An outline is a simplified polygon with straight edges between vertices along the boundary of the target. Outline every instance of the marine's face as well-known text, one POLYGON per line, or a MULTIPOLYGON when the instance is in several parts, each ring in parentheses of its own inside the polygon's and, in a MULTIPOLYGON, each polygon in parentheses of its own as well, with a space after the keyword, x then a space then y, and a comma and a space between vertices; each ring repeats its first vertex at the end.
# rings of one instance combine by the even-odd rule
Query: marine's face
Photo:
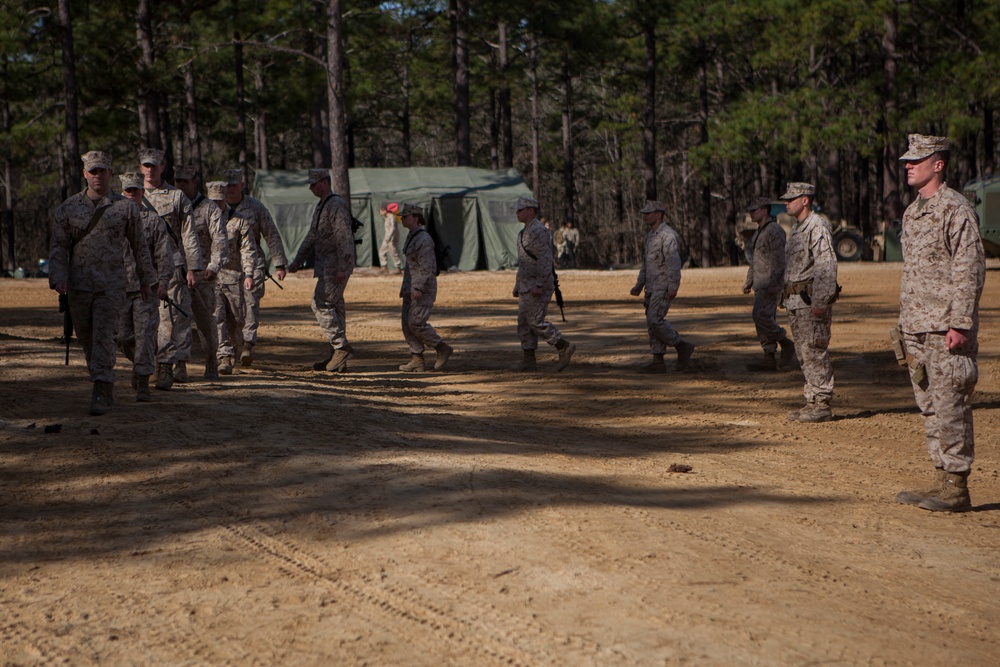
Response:
POLYGON ((125 189, 121 194, 126 198, 141 206, 144 193, 144 188, 137 188, 136 187, 125 189))
POLYGON ((651 212, 643 213, 643 222, 651 228, 656 226, 662 219, 663 215, 663 211, 653 211, 651 212))
POLYGON ((416 229, 419 224, 419 220, 416 215, 408 214, 400 218, 400 222, 407 230, 412 231, 416 229))
POLYGON ((104 167, 99 167, 88 171, 86 168, 83 172, 84 177, 87 182, 89 190, 96 194, 103 196, 107 193, 112 175, 112 170, 104 167))
POLYGON ((164 169, 164 165, 157 165, 150 163, 146 163, 139 166, 146 183, 154 185, 159 185, 164 169))
POLYGON ((184 193, 189 199, 193 199, 197 191, 198 186, 198 182, 197 178, 189 179, 175 178, 174 185, 184 193))
POLYGON ((516 216, 519 221, 525 224, 529 223, 536 217, 537 211, 535 208, 527 207, 529 208, 523 208, 517 211, 516 212, 516 216))
POLYGON ((938 158, 936 153, 920 160, 909 160, 905 162, 905 167, 907 174, 907 184, 919 190, 932 181, 938 173, 942 172, 944 166, 944 162, 938 158))
POLYGON ((761 223, 767 219, 769 212, 769 207, 760 207, 750 212, 751 220, 757 223, 761 223))
POLYGON ((237 206, 242 200, 243 196, 242 183, 237 183, 235 184, 227 184, 225 188, 226 200, 230 205, 237 206))
POLYGON ((807 197, 803 195, 790 200, 786 200, 786 212, 793 217, 798 218, 800 213, 803 211, 807 197))

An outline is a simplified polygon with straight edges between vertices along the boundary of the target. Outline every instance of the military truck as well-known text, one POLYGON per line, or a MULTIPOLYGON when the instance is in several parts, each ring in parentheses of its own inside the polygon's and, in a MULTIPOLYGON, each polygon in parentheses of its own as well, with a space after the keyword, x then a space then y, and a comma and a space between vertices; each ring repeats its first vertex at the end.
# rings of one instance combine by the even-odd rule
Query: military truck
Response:
POLYGON ((1000 257, 1000 176, 993 175, 970 181, 964 185, 964 194, 975 207, 980 221, 980 233, 985 250, 992 255, 1000 257))
MULTIPOLYGON (((833 245, 838 261, 859 261, 864 254, 865 244, 861 231, 843 223, 834 228, 827 217, 817 211, 831 229, 833 236, 833 245)), ((742 249, 746 248, 758 225, 751 220, 749 214, 745 214, 742 220, 737 221, 736 228, 737 235, 736 244, 742 249)), ((771 206, 771 216, 775 218, 788 235, 796 220, 786 212, 784 201, 772 201, 771 206)))

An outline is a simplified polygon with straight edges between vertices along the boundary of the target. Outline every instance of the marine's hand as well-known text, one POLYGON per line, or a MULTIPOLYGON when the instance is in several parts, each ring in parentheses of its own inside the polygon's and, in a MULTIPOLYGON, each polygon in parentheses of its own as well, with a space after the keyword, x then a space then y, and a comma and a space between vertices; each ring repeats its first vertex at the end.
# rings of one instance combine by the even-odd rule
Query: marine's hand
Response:
POLYGON ((827 307, 811 307, 811 312, 814 317, 819 318, 825 316, 827 313, 827 307))
POLYGON ((286 271, 284 266, 276 267, 276 274, 279 280, 283 281, 286 275, 286 271))
POLYGON ((148 300, 151 296, 151 291, 150 286, 146 285, 140 285, 140 294, 143 300, 148 300))
POLYGON ((677 296, 678 291, 677 290, 667 291, 667 298, 672 300, 673 299, 677 296))
POLYGON ((68 285, 66 281, 61 281, 54 284, 53 288, 58 294, 63 295, 67 294, 68 290, 68 285))
POLYGON ((742 293, 744 294, 748 294, 752 291, 750 290, 752 289, 750 285, 744 285, 742 289, 742 293))
POLYGON ((411 292, 411 297, 413 301, 417 301, 418 300, 422 297, 423 293, 421 290, 417 289, 412 289, 411 292))
POLYGON ((203 277, 206 281, 212 280, 216 275, 215 272, 210 269, 206 269, 204 272, 203 277))
POLYGON ((519 296, 519 290, 515 287, 513 290, 512 294, 514 298, 518 298, 519 296))
POLYGON ((196 284, 196 280, 195 275, 193 270, 188 270, 187 272, 186 279, 189 289, 193 289, 196 284))
POLYGON ((630 291, 631 296, 638 296, 642 293, 642 288, 638 286, 634 286, 630 291))
POLYGON ((294 262, 289 265, 288 265, 287 269, 289 273, 296 273, 299 269, 300 268, 298 262, 294 262))
POLYGON ((244 278, 244 287, 247 291, 251 291, 253 289, 254 283, 253 279, 248 276, 244 278))
POLYGON ((945 338, 947 350, 953 350, 961 347, 967 343, 969 339, 969 331, 965 330, 949 329, 945 338))
POLYGON ((335 281, 338 283, 344 283, 348 278, 350 274, 346 271, 338 271, 335 276, 335 281))
POLYGON ((541 296, 542 292, 542 288, 536 286, 531 289, 532 296, 533 295, 537 297, 537 296, 541 296))
POLYGON ((166 287, 161 284, 163 283, 157 283, 157 296, 159 300, 164 301, 168 296, 168 291, 166 287))

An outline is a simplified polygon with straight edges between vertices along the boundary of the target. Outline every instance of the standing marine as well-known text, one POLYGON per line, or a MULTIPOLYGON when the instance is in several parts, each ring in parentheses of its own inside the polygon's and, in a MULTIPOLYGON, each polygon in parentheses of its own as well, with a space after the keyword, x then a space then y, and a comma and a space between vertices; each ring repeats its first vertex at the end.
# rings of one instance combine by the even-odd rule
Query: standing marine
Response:
POLYGON ((754 293, 752 317, 764 357, 761 361, 747 364, 747 369, 753 371, 787 370, 795 356, 794 344, 787 336, 785 330, 777 323, 776 314, 783 290, 786 258, 785 251, 786 234, 770 212, 771 203, 769 198, 757 196, 746 209, 758 227, 744 250, 749 266, 745 282, 742 288, 744 294, 754 293), (779 344, 782 349, 779 357, 777 351, 779 344))

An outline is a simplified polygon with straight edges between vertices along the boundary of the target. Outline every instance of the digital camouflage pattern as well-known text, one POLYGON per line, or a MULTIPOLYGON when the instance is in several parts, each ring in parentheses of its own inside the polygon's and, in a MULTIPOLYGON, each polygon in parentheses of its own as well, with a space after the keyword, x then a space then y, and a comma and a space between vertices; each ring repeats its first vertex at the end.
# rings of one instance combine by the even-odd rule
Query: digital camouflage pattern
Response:
MULTIPOLYGON (((128 266, 129 280, 128 293, 119 323, 118 348, 133 364, 132 372, 142 375, 152 375, 155 369, 155 358, 157 350, 157 333, 159 322, 159 299, 154 295, 144 300, 139 293, 139 282, 133 258, 126 252, 125 259, 128 266)), ((142 210, 140 214, 146 243, 161 285, 167 288, 174 271, 176 248, 166 229, 165 223, 154 211, 142 210)))
POLYGON ((238 349, 242 349, 246 312, 245 291, 242 283, 245 276, 253 276, 256 264, 257 248, 252 239, 249 222, 242 217, 232 216, 226 223, 226 232, 228 244, 227 258, 221 267, 215 282, 216 289, 214 318, 216 325, 216 337, 218 341, 217 357, 236 356, 238 349))
MULTIPOLYGON (((554 291, 553 262, 553 251, 550 234, 542 222, 536 217, 525 225, 518 238, 518 265, 515 288, 519 300, 517 329, 522 350, 536 350, 539 337, 552 345, 558 344, 562 336, 555 326, 546 320, 547 310, 554 291), (541 295, 532 294, 532 289, 541 289, 541 295)), ((521 197, 515 205, 521 208, 538 208, 538 202, 528 197, 521 197)))
POLYGON ((904 332, 904 344, 914 360, 910 365, 911 380, 917 404, 923 416, 928 453, 935 466, 951 473, 968 472, 974 460, 974 431, 971 399, 978 380, 978 348, 979 302, 985 282, 985 261, 977 214, 965 197, 942 183, 930 199, 912 201, 903 215, 901 241, 904 263, 900 289, 900 327, 904 332), (963 346, 948 351, 945 340, 948 328, 967 332, 968 340, 963 346), (917 383, 914 370, 920 363, 925 368, 924 377, 917 383))
POLYGON ((320 326, 335 349, 341 349, 348 345, 346 334, 346 309, 344 293, 355 265, 355 246, 353 233, 351 229, 351 217, 347 202, 338 195, 331 194, 324 201, 317 203, 309 230, 298 251, 293 263, 301 265, 315 251, 315 267, 314 272, 317 282, 311 306, 320 326), (337 280, 338 273, 347 275, 341 282, 337 280))
MULTIPOLYGON (((680 238, 674 230, 664 222, 660 222, 658 226, 647 233, 644 244, 643 259, 634 290, 645 290, 644 306, 650 349, 653 354, 663 354, 667 347, 676 347, 682 340, 679 334, 665 318, 680 286, 681 276, 680 238)), ((650 206, 658 202, 651 202, 642 210, 648 213, 663 210, 650 206)))
MULTIPOLYGON (((837 262, 832 243, 832 233, 825 219, 815 213, 810 213, 804 220, 795 224, 786 240, 786 261, 785 284, 812 280, 811 296, 812 306, 823 307, 830 303, 836 293, 837 279, 837 262)), ((785 302, 785 307, 791 310, 808 307, 797 293, 788 297, 785 302)))
POLYGON ((754 300, 752 315, 758 339, 764 351, 769 353, 776 352, 778 342, 786 337, 786 331, 776 322, 776 314, 784 285, 785 265, 786 260, 785 249, 786 234, 774 218, 769 218, 758 227, 745 249, 745 253, 749 266, 744 287, 754 290, 754 300))
POLYGON ((431 311, 436 299, 437 287, 436 273, 437 265, 434 242, 429 233, 423 226, 418 226, 408 237, 404 246, 404 252, 407 261, 400 292, 403 301, 401 314, 402 330, 411 354, 422 354, 426 348, 434 348, 442 341, 428 321, 431 311), (414 289, 421 291, 421 297, 414 302, 411 294, 414 289))
MULTIPOLYGON (((230 216, 239 216, 248 222, 252 239, 257 249, 254 272, 252 275, 255 287, 244 295, 247 308, 243 333, 245 341, 251 345, 256 344, 259 321, 259 303, 265 292, 267 264, 261 241, 266 240, 272 263, 276 266, 283 266, 287 265, 283 244, 278 230, 268 209, 258 200, 249 196, 244 196, 240 203, 229 211, 230 216)), ((225 179, 229 181, 235 176, 229 175, 225 179)))

